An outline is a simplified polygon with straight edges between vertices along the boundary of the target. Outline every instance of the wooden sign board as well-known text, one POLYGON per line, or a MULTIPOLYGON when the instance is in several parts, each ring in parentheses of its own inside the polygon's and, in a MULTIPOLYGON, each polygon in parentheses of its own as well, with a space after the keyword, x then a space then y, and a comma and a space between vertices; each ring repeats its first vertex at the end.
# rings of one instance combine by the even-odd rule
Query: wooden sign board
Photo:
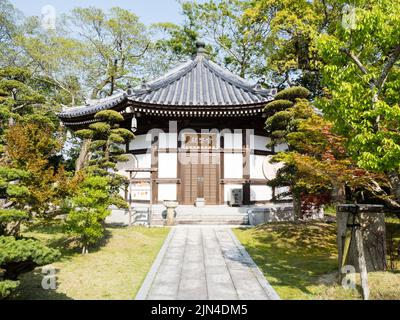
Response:
POLYGON ((213 133, 186 133, 184 134, 183 135, 183 148, 186 149, 217 149, 217 134, 213 133))

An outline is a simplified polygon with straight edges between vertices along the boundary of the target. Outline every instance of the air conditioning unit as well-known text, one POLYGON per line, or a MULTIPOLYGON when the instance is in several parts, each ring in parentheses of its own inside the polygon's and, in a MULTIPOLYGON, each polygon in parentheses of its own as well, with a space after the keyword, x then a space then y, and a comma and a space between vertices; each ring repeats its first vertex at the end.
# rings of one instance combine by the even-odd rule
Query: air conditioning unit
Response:
POLYGON ((230 193, 230 197, 229 206, 233 207, 234 206, 241 206, 243 201, 243 193, 242 189, 232 189, 230 193))

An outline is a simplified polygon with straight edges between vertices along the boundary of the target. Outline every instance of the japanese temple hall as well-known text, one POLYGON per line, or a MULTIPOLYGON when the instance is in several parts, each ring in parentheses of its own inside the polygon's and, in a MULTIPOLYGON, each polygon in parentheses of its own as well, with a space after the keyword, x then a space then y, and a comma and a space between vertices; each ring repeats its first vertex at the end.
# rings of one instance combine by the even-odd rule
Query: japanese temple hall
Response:
POLYGON ((59 115, 62 123, 73 131, 83 128, 96 121, 93 115, 102 110, 110 109, 121 113, 125 119, 121 126, 133 130, 136 137, 125 146, 131 160, 118 167, 121 173, 131 178, 129 189, 125 190, 125 196, 137 202, 159 204, 166 200, 176 201, 181 205, 196 205, 199 201, 204 205, 249 205, 261 203, 273 203, 278 193, 283 192, 267 185, 267 180, 274 177, 279 164, 272 164, 268 161, 274 153, 285 148, 282 144, 273 150, 267 146, 269 139, 264 129, 265 123, 264 106, 275 97, 276 89, 263 89, 259 83, 255 84, 236 75, 210 60, 205 51, 205 43, 197 42, 197 51, 190 60, 180 65, 161 77, 135 88, 128 87, 106 98, 91 101, 87 105, 65 108, 59 115))

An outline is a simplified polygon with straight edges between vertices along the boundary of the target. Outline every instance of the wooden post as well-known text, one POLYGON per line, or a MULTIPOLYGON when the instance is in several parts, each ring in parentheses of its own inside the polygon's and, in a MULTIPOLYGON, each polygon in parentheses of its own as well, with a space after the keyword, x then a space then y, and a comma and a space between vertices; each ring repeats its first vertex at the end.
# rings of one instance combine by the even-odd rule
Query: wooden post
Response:
POLYGON ((385 259, 385 247, 381 250, 369 250, 365 251, 365 244, 368 248, 374 243, 379 242, 376 233, 384 238, 384 214, 382 211, 383 206, 377 205, 351 205, 337 205, 337 225, 338 231, 337 236, 340 268, 346 264, 353 265, 360 275, 363 299, 368 301, 370 293, 368 282, 368 269, 373 270, 381 270, 386 264, 380 264, 383 254, 383 259, 385 259))
POLYGON ((352 225, 359 226, 361 231, 361 235, 367 271, 382 271, 386 269, 385 223, 384 218, 383 206, 379 205, 363 204, 358 205, 352 204, 342 204, 337 206, 337 239, 339 258, 339 264, 341 265, 343 261, 344 255, 346 255, 347 264, 355 266, 357 272, 360 271, 358 260, 358 250, 355 239, 352 239, 350 244, 346 242, 352 237, 355 238, 355 228, 352 228, 352 225), (352 236, 347 236, 349 231, 352 236))
POLYGON ((361 283, 363 298, 365 300, 369 300, 369 293, 368 276, 365 257, 363 245, 363 241, 362 236, 361 229, 358 225, 358 227, 355 227, 355 238, 358 254, 358 260, 360 272, 361 283))
POLYGON ((131 188, 132 182, 132 171, 129 171, 129 177, 130 175, 129 184, 129 196, 128 203, 129 207, 128 211, 129 217, 129 226, 133 225, 132 224, 132 186, 131 188))

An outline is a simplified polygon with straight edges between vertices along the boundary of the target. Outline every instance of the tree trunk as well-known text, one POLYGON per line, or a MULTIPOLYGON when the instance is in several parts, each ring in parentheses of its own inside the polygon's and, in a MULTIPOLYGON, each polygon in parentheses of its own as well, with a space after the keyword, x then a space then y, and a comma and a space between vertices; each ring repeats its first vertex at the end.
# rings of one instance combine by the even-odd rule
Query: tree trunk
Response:
POLYGON ((76 161, 75 171, 77 172, 84 168, 86 163, 88 159, 89 152, 89 148, 91 143, 91 139, 85 139, 82 144, 78 159, 76 161))
POLYGON ((88 241, 86 240, 87 238, 85 235, 82 240, 82 255, 88 254, 89 253, 88 248, 88 241))
POLYGON ((88 250, 87 246, 85 244, 82 248, 82 255, 88 254, 89 253, 88 250))
POLYGON ((398 202, 400 202, 400 177, 398 173, 394 172, 388 175, 391 185, 391 192, 395 197, 398 202))
POLYGON ((375 196, 383 201, 389 209, 399 210, 400 208, 400 203, 397 199, 393 199, 386 191, 382 189, 378 182, 374 181, 376 180, 371 180, 368 185, 370 190, 374 195, 375 196))
POLYGON ((108 84, 110 83, 110 77, 104 80, 95 87, 92 91, 91 95, 91 99, 97 99, 98 97, 99 92, 108 84))
POLYGON ((293 194, 293 208, 294 220, 296 221, 302 218, 301 205, 301 199, 300 195, 293 194))
POLYGON ((345 203, 346 201, 345 183, 340 183, 340 184, 336 184, 333 186, 332 197, 333 201, 336 203, 345 203))

